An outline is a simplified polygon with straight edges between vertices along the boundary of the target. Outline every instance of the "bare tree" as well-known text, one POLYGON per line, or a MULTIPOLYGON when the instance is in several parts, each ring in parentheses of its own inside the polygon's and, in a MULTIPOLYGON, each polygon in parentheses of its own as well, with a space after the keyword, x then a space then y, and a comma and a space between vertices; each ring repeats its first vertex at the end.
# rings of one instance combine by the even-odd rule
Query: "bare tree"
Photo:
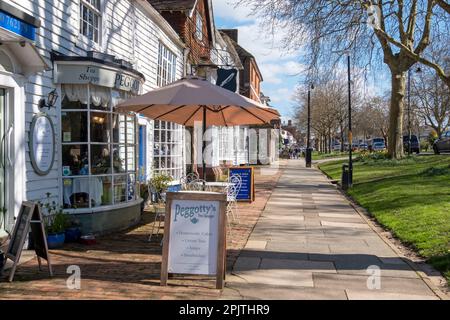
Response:
POLYGON ((450 88, 445 85, 437 75, 428 69, 424 69, 413 77, 416 79, 412 82, 412 89, 413 103, 418 106, 414 109, 424 120, 425 124, 433 128, 439 137, 450 124, 450 88))
POLYGON ((301 48, 308 55, 307 59, 312 65, 310 77, 314 76, 319 65, 329 64, 332 52, 351 50, 354 60, 360 64, 372 62, 376 57, 380 56, 391 72, 391 86, 389 132, 389 155, 393 158, 399 158, 403 156, 402 134, 403 128, 404 100, 406 85, 406 73, 417 61, 435 70, 436 74, 450 87, 450 75, 445 73, 444 68, 431 58, 426 50, 432 39, 445 46, 449 46, 449 29, 450 23, 447 0, 440 0, 323 0, 237 0, 238 4, 251 4, 254 13, 262 16, 265 26, 272 26, 273 30, 280 26, 289 28, 289 34, 285 40, 286 48, 297 49, 301 48))

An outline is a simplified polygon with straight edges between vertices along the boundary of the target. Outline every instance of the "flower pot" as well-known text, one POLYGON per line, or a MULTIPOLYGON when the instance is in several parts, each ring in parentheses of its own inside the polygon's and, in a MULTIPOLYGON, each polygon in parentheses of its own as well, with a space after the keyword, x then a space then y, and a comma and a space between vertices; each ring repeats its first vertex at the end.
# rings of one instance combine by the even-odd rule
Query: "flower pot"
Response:
POLYGON ((63 232, 64 233, 51 234, 47 235, 47 238, 48 248, 51 249, 61 248, 63 246, 65 239, 65 233, 63 232))
POLYGON ((76 227, 72 227, 74 228, 68 228, 65 232, 65 242, 67 243, 76 242, 80 239, 81 233, 80 229, 76 227))

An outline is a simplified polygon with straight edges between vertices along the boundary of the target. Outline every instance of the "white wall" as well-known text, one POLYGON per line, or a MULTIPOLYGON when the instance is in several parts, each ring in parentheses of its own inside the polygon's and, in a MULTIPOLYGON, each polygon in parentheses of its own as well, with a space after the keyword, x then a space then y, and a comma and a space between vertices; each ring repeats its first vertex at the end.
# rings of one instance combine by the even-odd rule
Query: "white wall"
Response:
MULTIPOLYGON (((53 49, 61 54, 85 56, 87 51, 94 50, 114 55, 118 58, 133 62, 137 70, 144 74, 146 81, 144 85, 144 92, 156 87, 156 78, 158 47, 158 41, 163 41, 178 57, 177 79, 183 75, 183 48, 176 40, 161 29, 160 24, 141 5, 144 1, 110 0, 102 0, 102 33, 100 45, 90 42, 79 33, 79 20, 80 0, 6 0, 4 1, 41 20, 41 27, 37 30, 36 46, 41 54, 50 61, 50 54, 53 49)), ((57 201, 60 196, 59 178, 61 173, 59 159, 60 148, 58 148, 53 169, 46 177, 37 176, 32 168, 28 152, 28 131, 34 114, 39 112, 38 101, 56 87, 53 82, 52 71, 46 71, 30 77, 25 85, 25 139, 24 144, 16 148, 26 148, 26 165, 25 170, 26 200, 38 200, 45 197, 45 193, 50 192, 57 201)), ((61 142, 59 116, 59 108, 48 111, 55 124, 56 140, 61 142)), ((152 157, 148 157, 148 173, 151 169, 152 157)), ((149 145, 147 149, 153 151, 153 145, 149 145)), ((58 107, 61 102, 58 98, 58 107)))

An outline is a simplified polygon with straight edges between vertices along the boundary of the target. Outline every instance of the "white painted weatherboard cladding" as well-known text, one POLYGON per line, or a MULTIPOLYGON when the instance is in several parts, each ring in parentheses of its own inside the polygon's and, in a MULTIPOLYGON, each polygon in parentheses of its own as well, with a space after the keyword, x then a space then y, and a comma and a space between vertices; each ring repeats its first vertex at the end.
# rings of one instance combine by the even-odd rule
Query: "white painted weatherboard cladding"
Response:
MULTIPOLYGON (((99 45, 79 34, 79 20, 80 0, 6 0, 6 2, 31 15, 41 20, 41 26, 38 30, 35 44, 42 56, 50 61, 50 55, 53 50, 60 54, 86 56, 87 52, 93 50, 114 55, 118 58, 132 62, 135 69, 143 73, 146 79, 144 86, 144 92, 157 87, 156 82, 156 72, 158 57, 158 44, 160 40, 177 55, 177 79, 183 76, 183 50, 180 40, 175 39, 173 30, 167 33, 167 29, 162 30, 161 22, 156 22, 154 16, 155 12, 145 1, 107 0, 101 0, 102 15, 101 38, 99 45)), ((53 82, 53 71, 46 71, 30 77, 24 87, 25 95, 25 141, 15 148, 26 148, 26 173, 25 177, 26 191, 26 200, 39 200, 44 198, 47 192, 51 193, 54 200, 58 201, 62 197, 58 179, 61 175, 60 160, 61 147, 59 142, 56 151, 55 160, 52 171, 46 176, 42 177, 37 175, 32 168, 28 151, 28 132, 33 116, 40 111, 37 106, 40 99, 45 96, 57 86, 53 82)), ((60 98, 56 107, 47 112, 55 123, 56 141, 60 142, 60 98)), ((148 173, 151 169, 151 156, 148 160, 148 173)), ((148 144, 148 150, 153 150, 153 145, 148 144)), ((148 130, 153 129, 149 125, 148 130)))

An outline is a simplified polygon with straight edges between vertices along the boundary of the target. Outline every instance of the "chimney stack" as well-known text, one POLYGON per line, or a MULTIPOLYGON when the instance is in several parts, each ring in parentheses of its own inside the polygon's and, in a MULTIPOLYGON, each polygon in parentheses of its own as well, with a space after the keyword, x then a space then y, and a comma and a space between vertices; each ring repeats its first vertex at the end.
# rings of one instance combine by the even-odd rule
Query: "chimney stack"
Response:
POLYGON ((221 29, 218 31, 220 31, 228 35, 231 39, 237 43, 238 43, 238 29, 221 29))

